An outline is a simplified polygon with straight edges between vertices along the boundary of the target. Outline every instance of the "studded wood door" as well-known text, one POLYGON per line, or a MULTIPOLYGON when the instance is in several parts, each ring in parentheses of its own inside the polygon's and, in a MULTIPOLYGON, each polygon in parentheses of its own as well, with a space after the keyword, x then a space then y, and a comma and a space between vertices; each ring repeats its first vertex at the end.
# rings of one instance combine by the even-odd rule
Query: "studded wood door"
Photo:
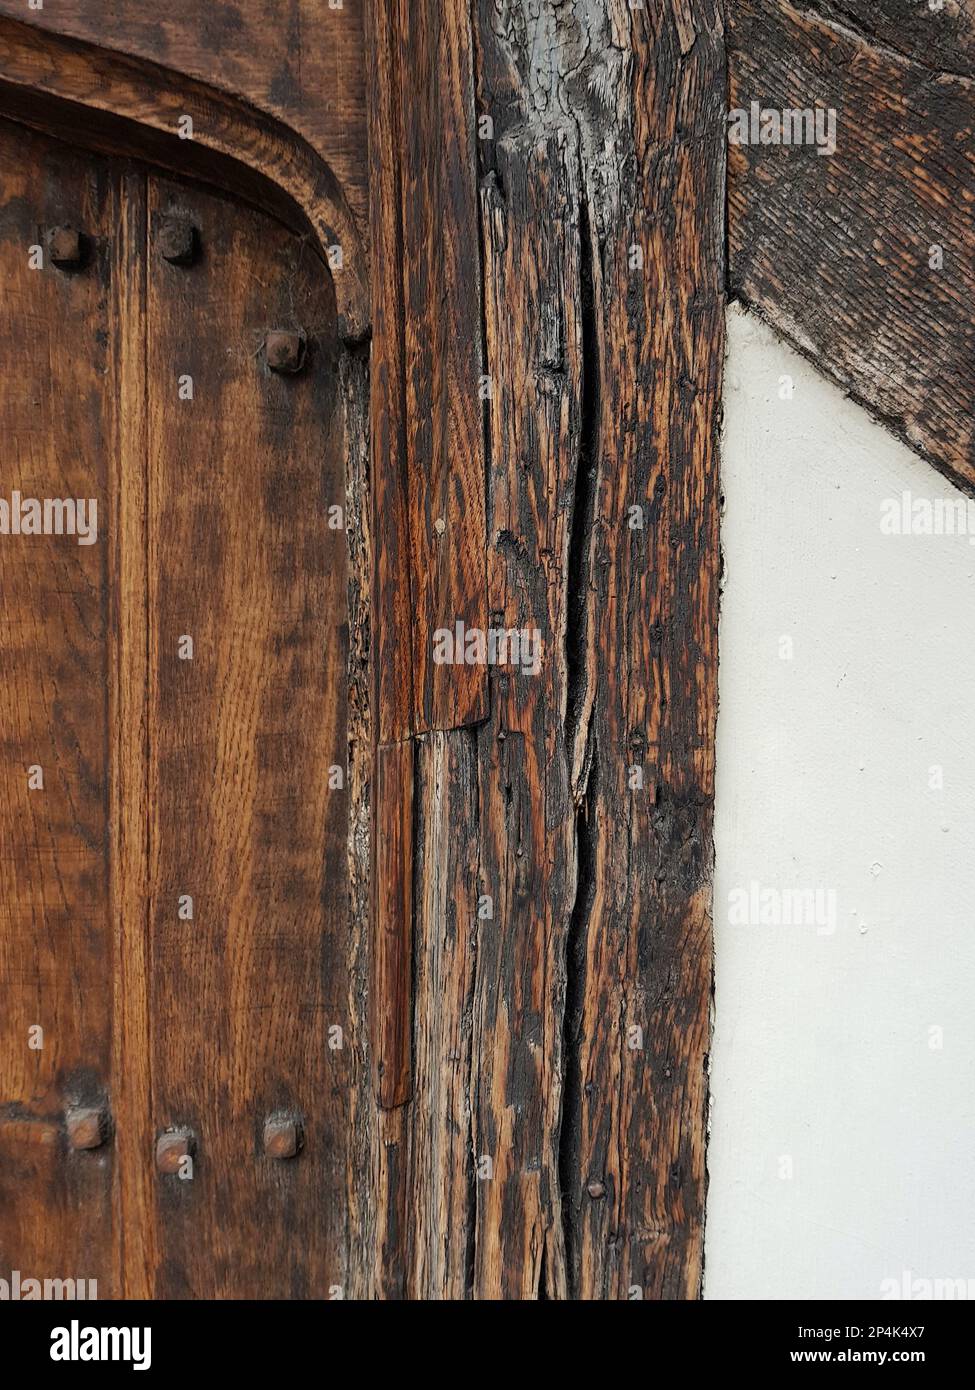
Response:
POLYGON ((122 160, 86 153, 5 121, 0 126, 0 441, 0 1272, 26 1278, 97 1281, 97 1297, 338 1297, 346 1284, 350 1049, 347 1043, 347 542, 335 294, 329 272, 310 240, 244 203, 122 160))

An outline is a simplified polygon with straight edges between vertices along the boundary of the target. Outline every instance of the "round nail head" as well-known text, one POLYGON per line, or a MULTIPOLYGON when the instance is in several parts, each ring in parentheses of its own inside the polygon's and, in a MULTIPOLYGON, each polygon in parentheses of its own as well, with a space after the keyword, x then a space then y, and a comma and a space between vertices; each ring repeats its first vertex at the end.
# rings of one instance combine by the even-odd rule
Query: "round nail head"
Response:
POLYGON ((300 1144, 298 1124, 292 1119, 272 1119, 265 1121, 263 1134, 264 1150, 266 1157, 274 1159, 289 1159, 297 1154, 300 1144))
POLYGON ((96 1107, 77 1106, 69 1108, 66 1114, 66 1127, 70 1146, 76 1150, 91 1150, 99 1147, 104 1143, 107 1132, 107 1124, 104 1112, 96 1107))
POLYGON ((192 1139, 186 1131, 166 1131, 158 1136, 156 1143, 156 1164, 159 1171, 164 1174, 171 1175, 179 1173, 183 1161, 192 1154, 192 1139))

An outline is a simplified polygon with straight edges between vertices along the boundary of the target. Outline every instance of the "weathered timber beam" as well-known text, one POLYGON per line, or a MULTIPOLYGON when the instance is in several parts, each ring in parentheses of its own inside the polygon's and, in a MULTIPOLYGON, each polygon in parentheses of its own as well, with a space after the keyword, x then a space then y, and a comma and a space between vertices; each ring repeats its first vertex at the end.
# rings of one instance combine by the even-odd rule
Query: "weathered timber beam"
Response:
MULTIPOLYGON (((833 23, 778 1, 739 0, 729 9, 730 106, 735 110, 821 107, 836 110, 836 152, 821 155, 815 145, 732 144, 729 159, 729 248, 731 293, 762 313, 785 337, 940 470, 969 491, 975 486, 975 208, 975 81, 936 72, 833 23)), ((877 33, 888 32, 877 18, 877 33)))
POLYGON ((487 470, 488 608, 491 624, 539 633, 539 666, 490 668, 490 718, 473 729, 421 739, 417 767, 415 1078, 410 1113, 409 1291, 419 1297, 585 1298, 696 1297, 700 1287, 704 1215, 706 1080, 711 979, 710 898, 718 572, 716 451, 724 327, 723 198, 726 136, 724 47, 720 8, 705 2, 633 8, 622 1, 494 5, 476 6, 474 39, 487 375, 490 383, 487 470))
POLYGON ((975 0, 806 0, 805 9, 819 12, 823 17, 854 31, 869 41, 897 52, 942 73, 969 76, 975 74, 975 0))

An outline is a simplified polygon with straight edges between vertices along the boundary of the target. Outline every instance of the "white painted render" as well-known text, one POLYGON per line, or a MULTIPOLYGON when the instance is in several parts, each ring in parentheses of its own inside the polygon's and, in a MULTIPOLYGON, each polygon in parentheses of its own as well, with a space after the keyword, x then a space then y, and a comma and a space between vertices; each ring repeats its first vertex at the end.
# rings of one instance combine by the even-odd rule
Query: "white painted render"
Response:
POLYGON ((883 534, 884 499, 964 500, 959 492, 778 340, 759 320, 734 307, 730 313, 722 473, 724 582, 721 608, 715 878, 716 991, 704 1294, 710 1298, 865 1298, 939 1291, 918 1281, 963 1280, 975 1299, 975 525, 972 535, 883 534), (809 925, 775 925, 760 918, 785 912, 784 889, 824 890, 809 925), (747 916, 758 900, 759 923, 734 925, 728 903, 747 916))

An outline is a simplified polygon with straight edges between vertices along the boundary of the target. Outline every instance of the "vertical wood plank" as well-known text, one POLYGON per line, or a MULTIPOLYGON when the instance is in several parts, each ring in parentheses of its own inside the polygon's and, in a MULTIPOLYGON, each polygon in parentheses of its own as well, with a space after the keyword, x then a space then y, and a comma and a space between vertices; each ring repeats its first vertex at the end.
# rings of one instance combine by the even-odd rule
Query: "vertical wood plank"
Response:
POLYGON ((416 794, 418 815, 415 880, 417 890, 415 960, 415 1052, 409 1185, 410 1289, 413 1296, 436 1299, 464 1299, 471 1289, 474 1224, 473 1137, 471 1099, 474 954, 476 948, 480 860, 477 750, 474 730, 434 733, 418 744, 416 794))
POLYGON ((411 627, 416 731, 457 728, 486 716, 487 684, 483 666, 435 664, 433 634, 440 628, 485 627, 485 481, 481 290, 475 163, 471 24, 469 0, 399 0, 403 249, 407 471, 414 619, 411 627))
POLYGON ((348 931, 348 1011, 353 1078, 349 1093, 351 1105, 346 1170, 346 1191, 350 1237, 347 1300, 376 1297, 378 1211, 372 1181, 381 1112, 377 1111, 369 1048, 369 1003, 373 919, 372 800, 375 792, 374 731, 370 649, 374 599, 372 586, 374 538, 369 481, 369 361, 365 351, 344 351, 339 361, 344 410, 349 629, 348 672, 349 823, 348 828, 349 919, 348 931))
POLYGON ((383 1109, 402 1105, 410 1096, 412 1057, 412 921, 413 865, 413 744, 409 741, 378 749, 376 771, 376 805, 377 809, 375 875, 376 911, 374 939, 371 1006, 372 1014, 372 1049, 378 1101, 383 1109))
POLYGON ((191 1179, 155 1174, 159 1237, 158 1292, 169 1297, 330 1297, 347 1286, 347 1155, 352 1057, 348 1036, 347 651, 347 565, 344 527, 329 529, 329 509, 346 501, 333 286, 311 247, 262 215, 155 177, 150 182, 149 315, 150 828, 154 1127, 189 1129, 197 1143, 191 1179), (159 217, 174 212, 191 218, 200 231, 202 255, 190 268, 167 265, 154 242, 159 217), (270 373, 261 343, 275 327, 307 333, 306 367, 295 377, 270 373), (261 1144, 264 1119, 278 1111, 297 1120, 304 1145, 294 1159, 268 1159, 261 1144), (180 378, 192 377, 193 400, 179 398, 180 378))
POLYGON ((492 720, 479 731, 482 891, 494 900, 494 918, 479 923, 474 1015, 473 1097, 476 1159, 492 1167, 477 1183, 475 1290, 478 1297, 531 1298, 565 1292, 565 1254, 560 1215, 558 1139, 562 1094, 562 1036, 564 964, 574 891, 574 809, 570 793, 566 732, 568 656, 566 648, 573 516, 582 424, 583 347, 581 305, 579 151, 572 131, 520 128, 497 143, 495 166, 483 189, 488 366, 496 386, 491 411, 490 611, 493 626, 539 634, 539 670, 496 668, 492 673, 492 720))
POLYGON ((484 433, 481 290, 475 163, 471 24, 467 4, 369 0, 368 45, 376 78, 370 85, 370 157, 373 312, 373 463, 377 521, 382 539, 377 549, 377 602, 383 618, 376 632, 378 741, 385 744, 417 733, 471 724, 487 714, 487 687, 483 667, 434 663, 433 632, 458 623, 485 628, 485 536, 484 433))
POLYGON ((413 567, 407 501, 407 467, 405 377, 403 212, 401 206, 400 160, 401 126, 400 55, 395 26, 396 8, 380 0, 366 0, 367 46, 375 78, 369 85, 370 238, 373 335, 370 363, 370 435, 373 507, 375 523, 374 582, 376 621, 373 626, 373 679, 375 687, 375 738, 378 745, 407 737, 413 729, 415 707, 412 626, 415 616, 412 588, 413 567))
MULTIPOLYGON (((414 1189, 449 1194, 469 1251, 473 1297, 696 1298, 701 1275, 711 968, 710 903, 718 572, 716 448, 723 343, 725 109, 723 15, 712 0, 678 0, 640 9, 620 0, 498 8, 486 0, 475 7, 476 114, 493 120, 494 140, 479 141, 487 371, 492 381, 487 468, 488 612, 493 627, 538 629, 543 651, 537 675, 495 666, 490 672, 490 718, 476 730, 477 785, 424 775, 417 787, 417 825, 477 825, 477 891, 459 874, 423 872, 415 900, 417 942, 427 951, 451 918, 477 922, 469 950, 439 957, 443 1010, 417 1020, 417 1058, 463 1033, 466 1000, 473 998, 470 1075, 471 1150, 466 1205, 455 1176, 457 1110, 413 1107, 414 1189), (479 899, 491 899, 493 918, 476 916, 479 899)), ((420 1297, 456 1277, 458 1244, 430 1259, 443 1207, 429 1195, 415 1203, 414 1272, 420 1297)), ((424 1002, 433 987, 420 973, 424 1002)))
POLYGON ((569 961, 567 1091, 562 1137, 570 1290, 586 1298, 697 1298, 702 1274, 712 953, 710 920, 719 572, 717 449, 724 342, 723 200, 726 139, 723 30, 720 4, 676 2, 632 14, 620 94, 627 120, 614 163, 619 182, 601 194, 596 171, 589 174, 596 385, 590 393, 593 430, 593 521, 587 548, 585 613, 579 616, 592 655, 582 707, 592 711, 584 744, 580 720, 572 782, 581 812, 577 853, 580 871, 569 961), (643 529, 630 529, 633 505, 642 508, 643 529), (642 269, 634 265, 633 246, 642 251, 642 269))
POLYGON ((4 172, 0 228, 0 275, 5 289, 0 340, 0 427, 5 455, 1 496, 19 512, 15 491, 25 499, 92 499, 97 507, 97 540, 84 546, 71 534, 0 534, 0 1029, 0 1269, 19 1269, 25 1277, 96 1280, 99 1298, 118 1291, 112 1215, 113 1143, 78 1152, 68 1145, 63 1116, 71 1104, 108 1108, 111 1101, 112 950, 109 917, 108 543, 113 519, 109 472, 115 373, 109 348, 114 284, 109 246, 118 191, 108 165, 5 122, 0 123, 0 159, 4 172), (75 270, 58 269, 50 259, 48 233, 70 222, 87 236, 85 263, 75 270), (43 268, 30 268, 31 247, 43 246, 43 268))
POLYGON ((148 690, 147 559, 146 283, 147 196, 145 172, 127 172, 119 176, 113 245, 114 296, 110 348, 118 379, 113 437, 115 526, 111 538, 113 652, 110 681, 112 869, 112 916, 116 932, 114 974, 115 1021, 114 1040, 116 1177, 119 1253, 123 1297, 152 1298, 155 1249, 151 1164, 150 957, 147 911, 149 806, 147 786, 148 756, 147 701, 148 690))

